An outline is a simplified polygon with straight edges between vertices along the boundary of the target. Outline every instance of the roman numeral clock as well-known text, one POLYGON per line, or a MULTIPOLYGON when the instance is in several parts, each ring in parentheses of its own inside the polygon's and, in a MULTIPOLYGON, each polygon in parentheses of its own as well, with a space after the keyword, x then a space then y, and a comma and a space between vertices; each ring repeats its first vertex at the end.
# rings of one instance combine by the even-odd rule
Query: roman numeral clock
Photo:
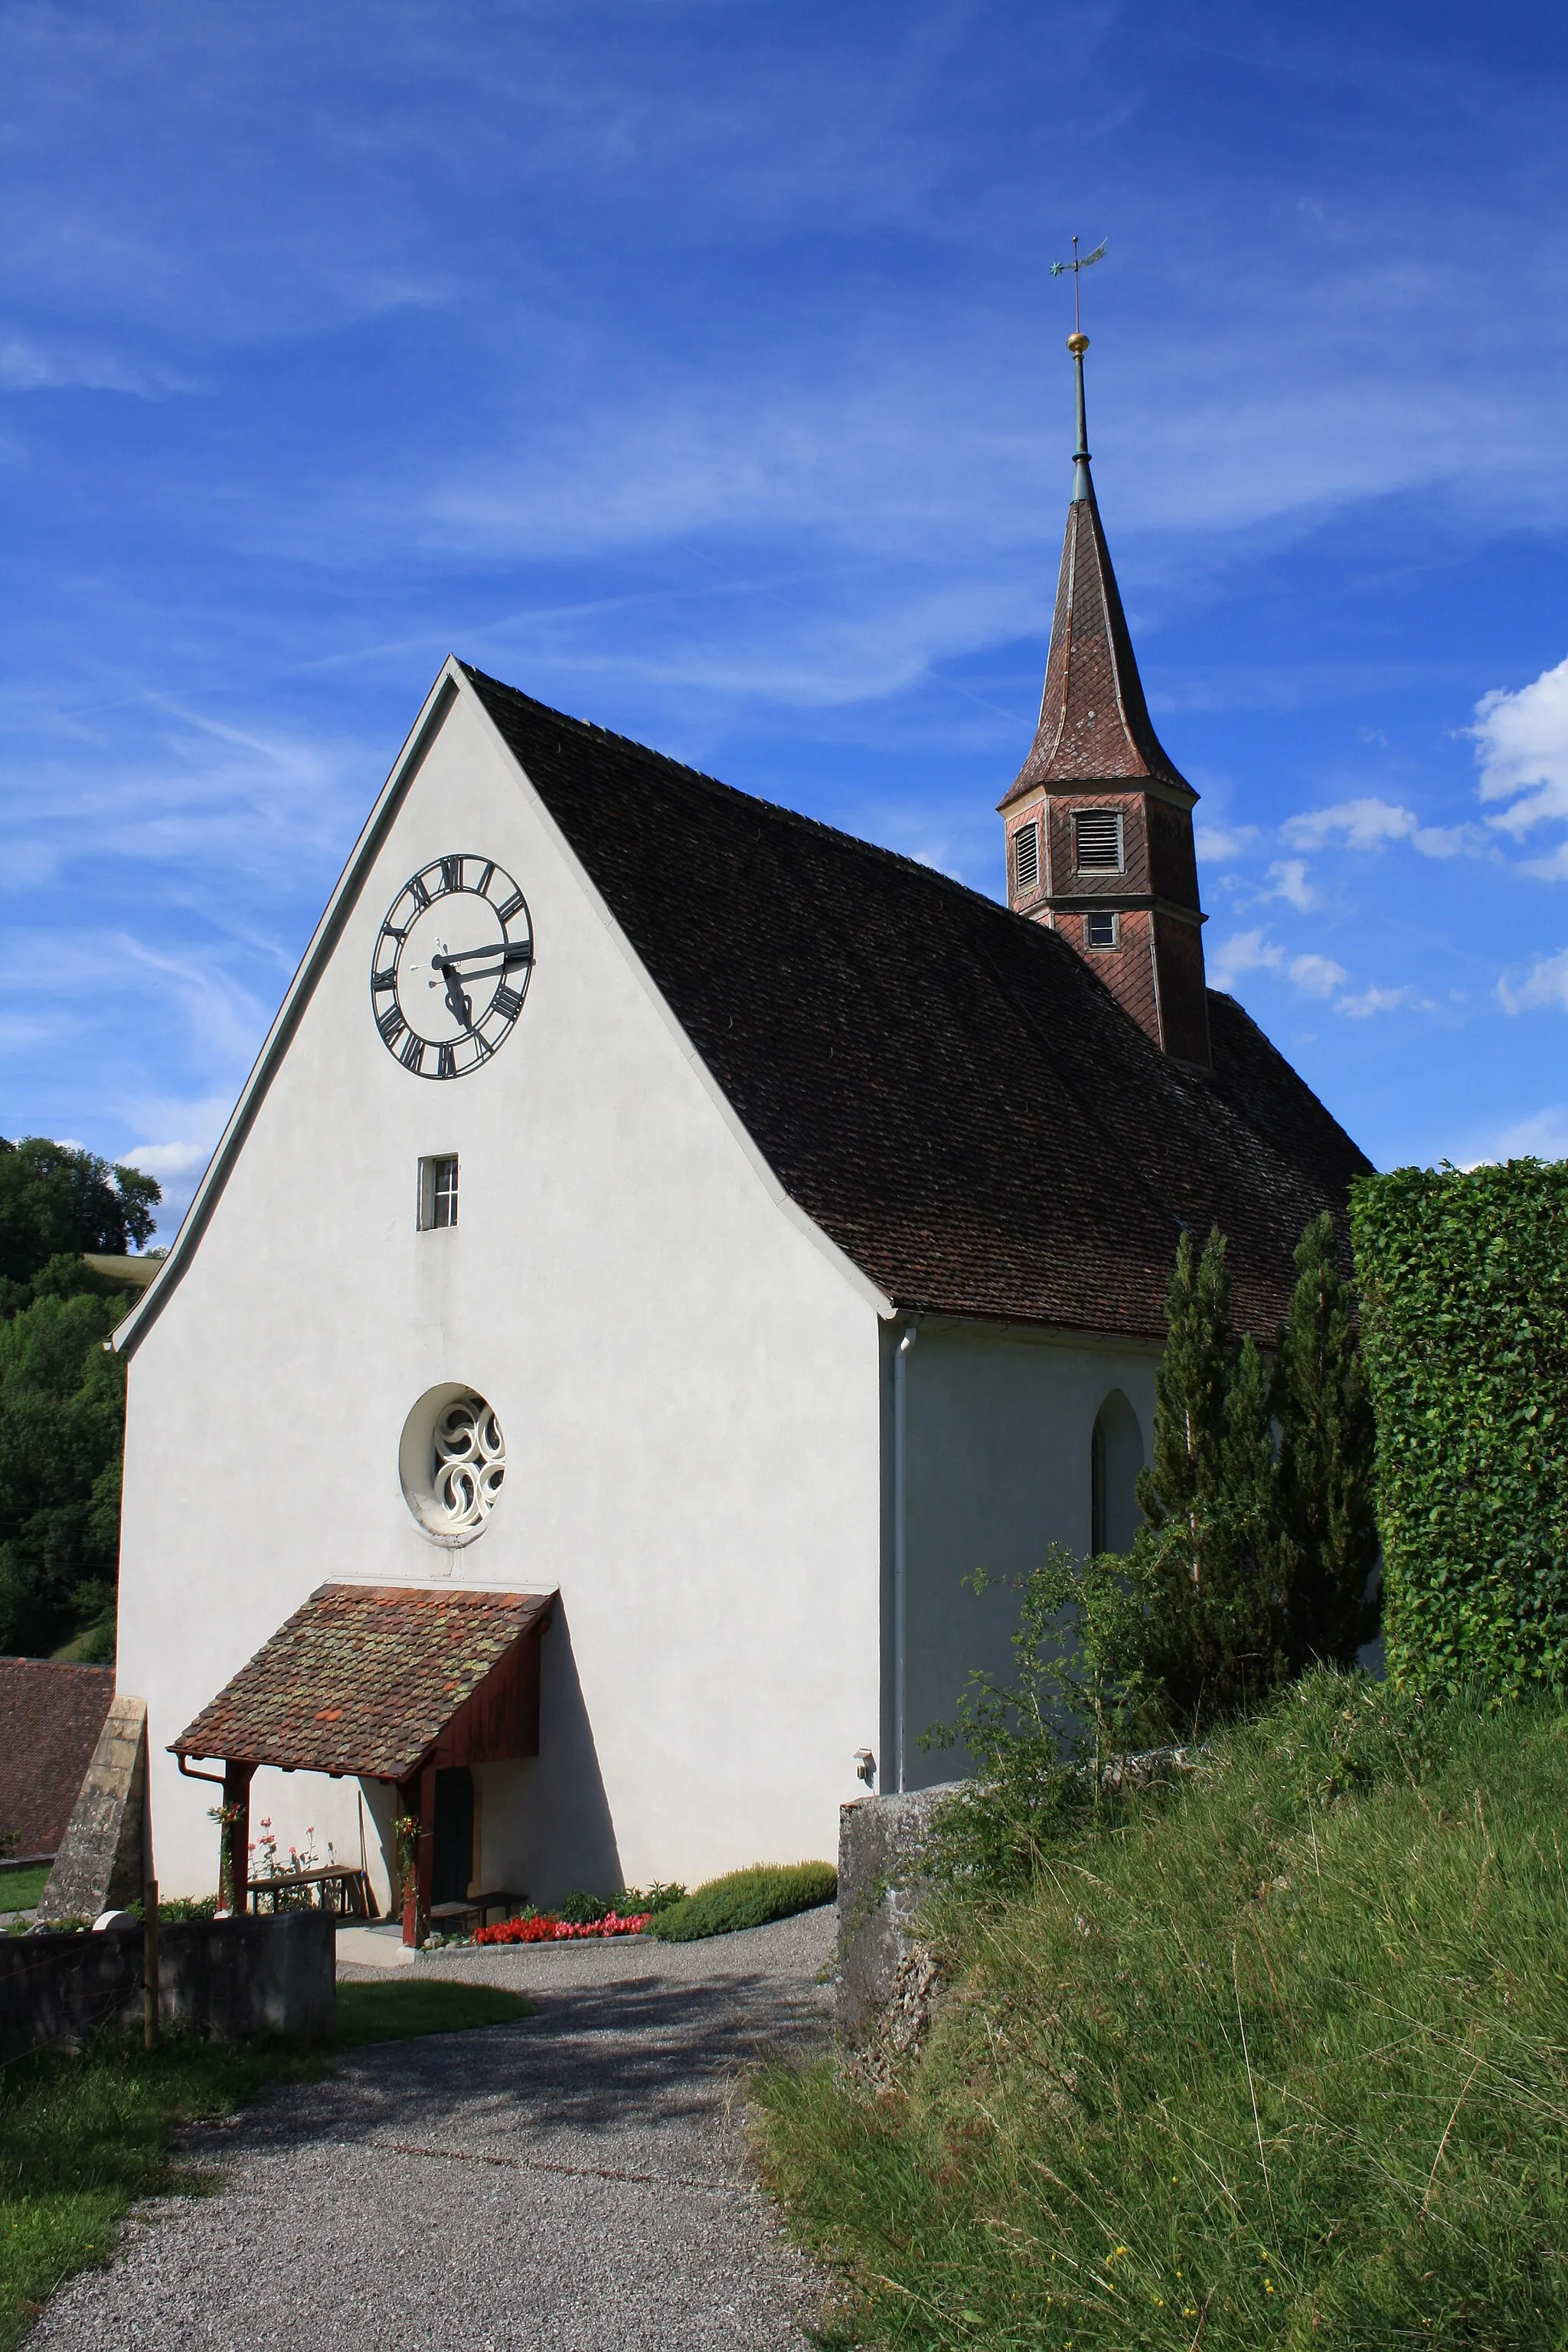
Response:
POLYGON ((381 929, 372 960, 371 993, 375 1023, 386 1048, 410 1074, 431 1079, 457 1078, 487 1063, 510 1034, 522 1008, 533 960, 531 924, 523 892, 494 861, 474 854, 443 856, 414 875, 395 898, 381 929))

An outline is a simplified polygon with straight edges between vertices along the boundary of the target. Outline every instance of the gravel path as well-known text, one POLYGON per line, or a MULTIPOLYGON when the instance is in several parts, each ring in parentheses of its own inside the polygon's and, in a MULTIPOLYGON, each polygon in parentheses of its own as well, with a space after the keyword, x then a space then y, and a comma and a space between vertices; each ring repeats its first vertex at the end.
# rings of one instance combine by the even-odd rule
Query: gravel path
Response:
POLYGON ((237 2118, 184 2136, 191 2160, 224 2175, 224 2193, 209 2199, 169 2199, 139 2210, 112 2263, 68 2284, 27 2338, 29 2352, 306 2352, 363 2341, 382 2352, 800 2352, 825 2284, 784 2242, 746 2170, 736 2095, 744 2069, 763 2053, 819 2048, 826 2033, 827 1993, 814 1979, 833 1948, 829 1910, 700 1945, 668 1947, 637 1942, 432 1955, 419 1972, 528 1990, 539 2013, 516 2025, 377 2046, 356 2053, 332 2080, 279 2092, 237 2118))

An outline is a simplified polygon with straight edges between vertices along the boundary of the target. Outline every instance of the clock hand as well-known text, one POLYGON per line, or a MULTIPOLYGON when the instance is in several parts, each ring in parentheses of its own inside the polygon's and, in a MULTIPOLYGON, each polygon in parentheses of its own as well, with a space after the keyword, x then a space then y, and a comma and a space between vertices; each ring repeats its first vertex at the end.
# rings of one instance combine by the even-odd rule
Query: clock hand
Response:
POLYGON ((462 990, 458 974, 446 959, 437 959, 437 965, 446 982, 446 1002, 454 1017, 467 1031, 472 1028, 472 1009, 470 1000, 462 990))
POLYGON ((432 960, 437 968, 444 970, 449 965, 461 964, 487 955, 500 955, 501 968, 533 960, 531 943, 518 942, 478 947, 468 950, 444 952, 432 960))

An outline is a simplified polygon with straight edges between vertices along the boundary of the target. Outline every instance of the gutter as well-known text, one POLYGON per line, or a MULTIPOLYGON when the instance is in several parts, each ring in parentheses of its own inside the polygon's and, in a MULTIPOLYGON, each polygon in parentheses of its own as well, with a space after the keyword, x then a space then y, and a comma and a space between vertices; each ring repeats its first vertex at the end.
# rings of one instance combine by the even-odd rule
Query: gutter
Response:
POLYGON ((891 1747, 890 1771, 883 1776, 896 1792, 902 1793, 905 1786, 905 1709, 907 1591, 907 1359, 918 1338, 918 1323, 911 1319, 901 1331, 893 1358, 893 1441, 892 1685, 890 1717, 891 1747))

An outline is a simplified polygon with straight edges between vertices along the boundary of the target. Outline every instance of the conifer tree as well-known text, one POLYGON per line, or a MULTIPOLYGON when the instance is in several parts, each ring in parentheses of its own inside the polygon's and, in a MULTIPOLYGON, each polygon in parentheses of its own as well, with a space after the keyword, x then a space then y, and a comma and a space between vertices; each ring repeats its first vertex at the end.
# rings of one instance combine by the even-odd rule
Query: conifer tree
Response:
POLYGON ((1194 1581, 1202 1583, 1202 1529, 1222 1483, 1226 1403, 1235 1350, 1229 1325, 1230 1289, 1223 1234, 1213 1229, 1195 1267, 1190 1234, 1183 1231, 1167 1295, 1167 1339, 1157 1377, 1153 1459, 1137 1481, 1137 1499, 1148 1523, 1158 1529, 1175 1520, 1186 1523, 1191 1541, 1191 1571, 1194 1581))
POLYGON ((1280 1513, 1289 1550, 1287 1642, 1292 1671, 1318 1658, 1346 1665, 1376 1628, 1377 1604, 1363 1598, 1379 1550, 1373 1505, 1373 1419, 1350 1286, 1341 1274, 1333 1220, 1326 1212, 1309 1225, 1295 1253, 1298 1277, 1286 1326, 1280 1335, 1272 1406, 1280 1429, 1279 1474, 1280 1513))
POLYGON ((1157 1378, 1153 1461, 1139 1480, 1138 1499, 1146 1517, 1129 1564, 1142 1601, 1140 1671, 1162 1688, 1173 1723, 1185 1728, 1263 1696, 1281 1673, 1279 1549, 1269 1384, 1258 1351, 1249 1338, 1237 1349, 1231 1332, 1224 1236, 1214 1230, 1194 1269, 1191 1239, 1183 1234, 1167 1297, 1167 1346, 1157 1378))

